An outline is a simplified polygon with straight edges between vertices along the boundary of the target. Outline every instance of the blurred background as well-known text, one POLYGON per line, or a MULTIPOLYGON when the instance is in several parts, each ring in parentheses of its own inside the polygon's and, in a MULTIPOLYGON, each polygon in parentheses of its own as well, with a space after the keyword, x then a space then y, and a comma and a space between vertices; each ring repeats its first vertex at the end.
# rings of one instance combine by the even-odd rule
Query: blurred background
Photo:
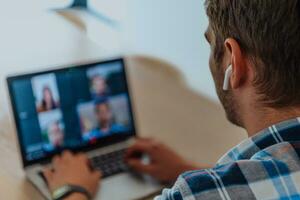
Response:
POLYGON ((204 7, 204 0, 0 0, 0 97, 0 156, 5 157, 0 163, 0 195, 0 199, 41 199, 40 194, 25 180, 20 159, 12 115, 9 111, 9 100, 5 81, 7 76, 43 70, 55 67, 73 66, 76 64, 114 57, 125 56, 133 95, 137 125, 140 135, 154 137, 166 143, 188 159, 201 163, 213 164, 230 148, 246 137, 245 132, 233 126, 227 121, 223 110, 216 95, 208 64, 210 48, 205 40, 204 36, 208 23, 204 7))
MULTIPOLYGON (((217 100, 208 66, 209 47, 203 36, 208 22, 204 11, 203 0, 150 0, 87 0, 89 11, 83 8, 69 8, 74 2, 70 0, 0 0, 0 12, 1 34, 0 40, 1 66, 2 73, 6 68, 6 73, 17 71, 21 68, 33 68, 37 66, 62 64, 93 57, 117 55, 143 54, 158 57, 173 64, 183 75, 191 89, 217 102, 217 100), (72 49, 69 54, 65 53, 68 49, 72 49), (60 58, 57 54, 65 55, 60 58)), ((78 5, 85 1, 77 0, 78 5)))

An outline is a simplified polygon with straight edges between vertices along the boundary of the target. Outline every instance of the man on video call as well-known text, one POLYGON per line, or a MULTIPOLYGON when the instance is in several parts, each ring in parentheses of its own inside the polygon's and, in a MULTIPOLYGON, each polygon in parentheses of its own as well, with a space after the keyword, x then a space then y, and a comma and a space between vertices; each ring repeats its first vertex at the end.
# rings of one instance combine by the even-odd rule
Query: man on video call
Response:
POLYGON ((106 97, 101 97, 103 98, 98 97, 94 102, 96 118, 98 121, 98 127, 92 130, 88 133, 83 136, 85 140, 90 141, 94 140, 98 138, 104 137, 111 134, 118 133, 123 132, 121 131, 127 130, 122 126, 118 124, 114 123, 113 122, 113 115, 110 106, 106 97))
MULTIPOLYGON (((235 147, 222 157, 213 168, 204 168, 200 166, 195 166, 182 158, 166 146, 152 139, 140 139, 127 152, 126 160, 129 166, 139 172, 148 174, 163 182, 175 183, 171 189, 165 189, 160 196, 156 197, 157 200, 196 200, 209 199, 214 200, 225 199, 300 199, 300 117, 300 44, 300 4, 299 0, 276 1, 272 0, 206 0, 205 7, 209 20, 209 24, 205 36, 211 47, 211 54, 209 63, 216 87, 216 91, 225 110, 229 121, 246 129, 248 134, 249 138, 235 147), (133 157, 138 153, 144 153, 150 156, 150 163, 146 165, 139 158, 133 157)), ((54 172, 47 168, 44 173, 49 183, 50 191, 69 183, 80 186, 94 195, 100 183, 101 172, 91 171, 88 166, 88 159, 83 155, 74 155, 69 152, 65 152, 60 156, 53 159, 54 172)), ((73 193, 66 200, 83 200, 87 199, 84 195, 73 193)))

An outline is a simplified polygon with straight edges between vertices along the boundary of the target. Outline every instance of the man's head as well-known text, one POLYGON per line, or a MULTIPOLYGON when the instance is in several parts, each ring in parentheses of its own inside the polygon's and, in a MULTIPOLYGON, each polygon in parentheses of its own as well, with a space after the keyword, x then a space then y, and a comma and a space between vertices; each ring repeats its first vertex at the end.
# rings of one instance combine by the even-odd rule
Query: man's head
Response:
POLYGON ((215 82, 218 95, 226 111, 228 117, 230 121, 238 125, 243 126, 243 118, 241 112, 245 106, 257 106, 275 108, 295 107, 300 106, 300 58, 299 54, 300 50, 300 26, 299 5, 298 0, 287 0, 283 1, 265 0, 206 0, 205 4, 207 14, 209 18, 209 26, 205 35, 211 46, 210 67, 215 82), (232 65, 232 74, 230 78, 230 88, 227 92, 222 90, 225 72, 229 65, 232 65))
POLYGON ((104 95, 106 93, 107 89, 107 85, 105 80, 102 76, 98 75, 96 75, 92 77, 92 86, 93 90, 96 95, 104 95))
POLYGON ((100 98, 95 101, 95 112, 100 126, 102 127, 106 127, 110 125, 112 118, 112 113, 110 107, 106 98, 100 98))
POLYGON ((64 138, 64 134, 60 124, 59 121, 56 121, 52 123, 48 126, 48 137, 50 142, 53 146, 58 147, 63 145, 64 138))

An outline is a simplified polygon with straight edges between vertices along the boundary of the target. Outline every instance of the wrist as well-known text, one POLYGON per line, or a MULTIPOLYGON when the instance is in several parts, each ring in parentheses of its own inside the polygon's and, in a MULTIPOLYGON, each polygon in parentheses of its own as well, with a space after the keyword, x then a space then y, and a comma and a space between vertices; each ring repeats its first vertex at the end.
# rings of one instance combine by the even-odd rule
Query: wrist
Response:
POLYGON ((92 195, 88 190, 81 186, 75 185, 67 184, 58 188, 52 192, 52 198, 55 200, 90 200, 92 199, 92 195))
POLYGON ((198 167, 198 166, 191 162, 186 161, 184 162, 183 162, 180 168, 181 171, 180 174, 188 171, 193 171, 201 168, 198 167))
POLYGON ((185 171, 191 171, 200 170, 209 169, 213 167, 212 165, 202 165, 196 164, 192 162, 186 162, 185 166, 183 167, 185 167, 185 171))
POLYGON ((193 171, 199 169, 197 166, 192 163, 185 161, 180 162, 182 163, 178 163, 178 165, 174 169, 172 175, 170 176, 168 181, 166 182, 169 183, 174 184, 180 175, 184 173, 189 171, 193 171))
POLYGON ((185 171, 192 171, 200 169, 202 169, 202 168, 193 163, 187 162, 185 166, 185 171))

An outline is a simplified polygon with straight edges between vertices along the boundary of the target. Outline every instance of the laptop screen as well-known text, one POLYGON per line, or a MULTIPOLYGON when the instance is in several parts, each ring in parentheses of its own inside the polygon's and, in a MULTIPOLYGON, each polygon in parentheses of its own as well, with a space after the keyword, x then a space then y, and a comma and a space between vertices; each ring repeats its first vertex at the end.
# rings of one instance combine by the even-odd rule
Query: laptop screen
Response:
POLYGON ((124 140, 131 136, 135 135, 135 131, 129 93, 128 90, 123 59, 84 65, 49 71, 10 77, 7 80, 12 103, 23 160, 24 166, 50 158, 64 149, 79 150, 86 150, 97 148, 124 140))

